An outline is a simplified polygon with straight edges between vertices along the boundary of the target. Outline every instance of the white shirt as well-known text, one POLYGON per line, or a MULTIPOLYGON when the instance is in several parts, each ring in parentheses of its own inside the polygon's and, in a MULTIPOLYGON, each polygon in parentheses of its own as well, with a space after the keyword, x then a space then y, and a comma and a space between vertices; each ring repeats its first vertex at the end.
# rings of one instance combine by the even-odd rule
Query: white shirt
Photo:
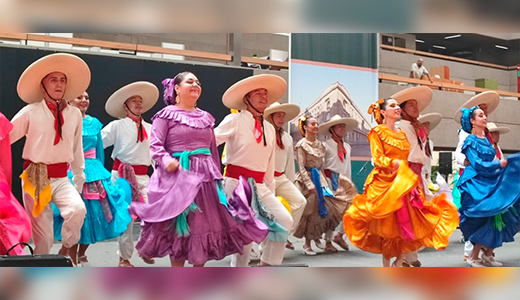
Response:
POLYGON ((268 122, 264 120, 264 126, 267 146, 264 146, 263 137, 261 142, 257 143, 253 132, 255 124, 255 120, 249 111, 242 111, 238 113, 227 115, 221 123, 215 129, 216 145, 226 143, 226 154, 223 160, 224 165, 230 164, 246 168, 253 171, 261 172, 265 172, 264 182, 271 192, 275 193, 274 169, 275 171, 275 154, 276 140, 274 127, 268 122))
POLYGON ((137 123, 127 117, 122 119, 116 120, 111 122, 102 129, 101 133, 103 141, 103 147, 106 148, 113 145, 114 147, 111 157, 113 160, 118 159, 123 163, 133 165, 144 165, 148 166, 152 164, 150 149, 151 124, 143 121, 143 125, 149 138, 144 140, 143 142, 137 142, 137 123))
POLYGON ((410 121, 405 120, 401 120, 399 124, 399 128, 403 129, 406 134, 408 141, 410 145, 410 150, 409 154, 408 161, 414 163, 419 163, 425 166, 430 158, 426 155, 425 146, 419 141, 414 128, 410 121))
POLYGON ((465 140, 469 135, 468 133, 461 129, 460 129, 458 134, 459 140, 458 144, 455 151, 455 156, 459 169, 464 169, 465 167, 464 162, 466 158, 466 157, 461 151, 464 144, 465 140))
POLYGON ((39 102, 27 105, 16 114, 11 121, 14 127, 10 134, 11 144, 26 136, 26 139, 22 155, 23 159, 38 163, 48 164, 65 163, 69 163, 73 174, 73 181, 76 189, 80 190, 85 182, 84 167, 84 158, 82 140, 82 127, 83 121, 81 113, 78 108, 68 105, 62 112, 64 122, 62 126, 62 137, 58 144, 54 145, 56 131, 54 126, 55 120, 53 113, 48 107, 44 100, 39 102))
POLYGON ((294 159, 293 140, 291 136, 287 133, 283 132, 281 139, 286 149, 282 149, 275 144, 275 169, 277 172, 284 173, 291 182, 294 182, 296 179, 294 159))
POLYGON ((411 67, 411 71, 415 73, 415 78, 420 79, 424 75, 430 74, 429 73, 425 67, 423 66, 425 65, 421 65, 421 67, 418 67, 417 63, 413 63, 411 67))
POLYGON ((336 142, 331 138, 330 138, 323 143, 325 147, 326 151, 324 159, 324 169, 328 169, 334 172, 345 175, 351 180, 351 146, 343 141, 343 145, 347 152, 346 157, 342 163, 338 155, 338 146, 336 142))

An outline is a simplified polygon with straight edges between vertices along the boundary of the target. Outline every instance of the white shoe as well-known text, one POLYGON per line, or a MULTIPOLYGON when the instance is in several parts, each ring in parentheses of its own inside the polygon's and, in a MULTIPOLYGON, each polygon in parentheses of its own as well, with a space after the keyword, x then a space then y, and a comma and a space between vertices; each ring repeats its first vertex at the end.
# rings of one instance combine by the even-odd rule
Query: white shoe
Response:
POLYGON ((487 256, 484 254, 482 254, 481 259, 482 257, 482 261, 485 265, 493 267, 502 267, 503 265, 502 263, 495 260, 493 256, 487 256))
POLYGON ((317 248, 323 251, 325 251, 326 245, 321 239, 317 241, 320 241, 318 242, 315 240, 314 242, 317 248))
POLYGON ((468 258, 466 262, 472 267, 486 267, 482 262, 479 258, 479 260, 474 260, 470 258, 468 258))
POLYGON ((310 248, 306 248, 304 245, 303 250, 304 254, 310 256, 315 256, 317 255, 311 247, 310 248))
POLYGON ((256 261, 260 260, 261 254, 262 253, 258 252, 253 248, 251 250, 250 256, 250 260, 252 261, 256 261))

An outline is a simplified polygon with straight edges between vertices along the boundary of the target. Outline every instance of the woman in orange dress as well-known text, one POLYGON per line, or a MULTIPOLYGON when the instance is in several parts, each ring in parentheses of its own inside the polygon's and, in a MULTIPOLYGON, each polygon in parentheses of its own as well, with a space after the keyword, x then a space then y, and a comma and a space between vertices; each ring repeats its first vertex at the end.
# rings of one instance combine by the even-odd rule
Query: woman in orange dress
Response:
POLYGON ((448 245, 450 236, 457 227, 459 219, 456 207, 447 201, 444 194, 435 198, 430 202, 425 201, 424 194, 419 185, 420 179, 408 166, 407 162, 410 146, 404 132, 395 126, 396 121, 401 118, 401 110, 395 99, 381 99, 369 107, 369 114, 373 113, 376 121, 379 125, 373 128, 368 135, 375 167, 365 182, 364 193, 355 197, 352 205, 345 214, 343 219, 346 232, 353 245, 366 251, 383 254, 383 266, 389 267, 391 258, 397 257, 391 266, 402 266, 404 254, 417 250, 423 246, 438 249, 443 249, 448 245))

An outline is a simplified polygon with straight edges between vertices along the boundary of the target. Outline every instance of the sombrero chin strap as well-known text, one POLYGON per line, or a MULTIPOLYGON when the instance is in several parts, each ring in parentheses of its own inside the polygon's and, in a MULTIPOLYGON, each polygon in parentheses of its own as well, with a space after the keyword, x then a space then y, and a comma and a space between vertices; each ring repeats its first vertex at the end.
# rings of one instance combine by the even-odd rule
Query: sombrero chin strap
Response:
POLYGON ((337 144, 337 150, 338 156, 340 159, 343 164, 347 154, 347 152, 344 146, 343 141, 334 131, 334 130, 329 129, 329 130, 332 134, 332 138, 337 144))
POLYGON ((128 106, 125 102, 124 104, 127 109, 132 115, 136 117, 136 118, 128 116, 137 124, 137 131, 138 129, 137 135, 137 139, 136 143, 141 142, 149 138, 148 137, 147 133, 142 123, 142 115, 138 115, 133 112, 128 106))
MULTIPOLYGON (((258 124, 259 123, 260 123, 261 131, 263 137, 264 145, 265 146, 267 145, 266 141, 264 125, 264 119, 263 112, 261 112, 252 105, 247 97, 246 96, 246 100, 250 107, 260 114, 260 120, 254 117, 255 121, 255 130, 257 130, 258 124)), ((258 144, 261 141, 258 136, 257 140, 258 144)), ((256 138, 256 135, 255 136, 256 138)))
POLYGON ((48 92, 44 84, 42 83, 43 88, 46 94, 49 98, 55 102, 56 103, 50 103, 46 101, 45 101, 49 109, 52 111, 55 118, 55 123, 54 125, 56 133, 53 145, 57 145, 62 137, 62 127, 64 123, 64 119, 63 116, 62 111, 67 105, 66 101, 63 101, 63 99, 54 99, 48 92))

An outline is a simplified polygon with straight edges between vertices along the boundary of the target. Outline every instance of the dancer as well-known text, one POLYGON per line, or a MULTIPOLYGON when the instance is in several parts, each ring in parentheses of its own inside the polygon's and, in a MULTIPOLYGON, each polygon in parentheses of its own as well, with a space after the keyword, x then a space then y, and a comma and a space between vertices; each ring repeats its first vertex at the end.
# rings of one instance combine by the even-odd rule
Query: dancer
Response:
MULTIPOLYGON (((483 110, 485 115, 488 116, 498 107, 500 99, 498 94, 494 91, 487 91, 476 95, 464 103, 456 112, 454 118, 455 121, 460 124, 462 113, 462 108, 470 108, 476 106, 483 110)), ((468 135, 470 135, 460 128, 458 134, 459 140, 455 152, 455 156, 459 170, 453 181, 453 189, 452 191, 453 201, 459 209, 461 205, 461 196, 458 187, 458 181, 464 170, 466 165, 469 164, 461 150, 468 135)), ((473 249, 473 244, 464 238, 465 244, 463 261, 466 261, 473 249)))
POLYGON ((311 241, 314 241, 316 246, 320 249, 326 252, 339 252, 332 244, 332 233, 341 221, 342 217, 348 206, 349 202, 334 196, 335 194, 329 186, 323 171, 323 167, 325 152, 325 146, 317 139, 318 131, 318 123, 316 119, 303 116, 299 121, 299 125, 300 133, 304 138, 297 143, 296 148, 299 171, 297 175, 296 185, 307 199, 307 205, 299 225, 296 229, 294 236, 300 238, 305 238, 305 243, 303 247, 304 254, 313 256, 316 255, 311 245, 311 241), (320 239, 324 234, 327 236, 325 246, 320 239))
POLYGON ((151 178, 148 190, 149 204, 134 202, 131 209, 142 219, 142 235, 136 247, 140 255, 147 258, 169 256, 173 267, 183 267, 186 261, 195 266, 203 266, 208 260, 219 260, 229 255, 242 252, 244 246, 254 241, 259 243, 269 234, 266 227, 258 228, 254 222, 234 220, 228 209, 228 203, 221 184, 220 161, 213 130, 214 118, 207 112, 195 107, 203 89, 198 79, 192 72, 181 72, 172 79, 163 80, 165 107, 154 116, 150 140, 152 158, 158 163, 151 178))
MULTIPOLYGON (((426 131, 427 137, 425 147, 429 147, 430 151, 433 155, 434 144, 430 138, 430 132, 439 125, 442 120, 442 115, 438 113, 430 113, 428 114, 422 115, 417 119, 422 125, 426 131)), ((426 195, 426 199, 433 199, 433 191, 438 190, 438 186, 434 185, 431 179, 432 160, 432 156, 429 156, 425 164, 422 169, 422 178, 425 187, 424 191, 426 195)))
MULTIPOLYGON (((113 146, 112 158, 114 162, 112 173, 112 180, 115 184, 116 179, 123 177, 129 182, 132 188, 132 202, 147 202, 147 190, 149 182, 148 167, 152 164, 149 135, 151 131, 151 125, 143 120, 142 115, 153 107, 158 100, 159 92, 156 86, 149 82, 140 81, 126 85, 112 94, 107 101, 105 107, 108 114, 119 119, 113 121, 103 128, 101 132, 104 148, 113 146)), ((133 267, 130 261, 134 250, 133 233, 133 220, 125 232, 118 238, 119 248, 119 267, 133 267)), ((143 259, 147 264, 154 264, 154 259, 143 259)))
MULTIPOLYGON (((11 150, 9 134, 13 126, 4 115, 0 112, 0 153, 3 153, 0 157, 0 233, 0 255, 5 255, 10 248, 21 242, 29 243, 31 235, 31 223, 28 215, 18 201, 11 192, 12 185, 11 182, 12 173, 11 150)), ((11 250, 10 255, 24 255, 23 245, 20 245, 11 250)))
POLYGON ((497 267, 503 264, 494 260, 493 249, 500 247, 505 242, 514 242, 514 236, 520 228, 519 204, 520 194, 520 186, 516 183, 520 175, 520 153, 509 156, 507 160, 503 157, 494 162, 497 151, 486 136, 487 117, 482 109, 476 106, 469 109, 463 108, 461 119, 462 128, 468 135, 461 150, 469 162, 458 181, 458 187, 461 193, 460 226, 465 238, 474 245, 473 249, 467 261, 471 267, 481 267, 487 265, 497 267), (481 258, 479 258, 480 250, 485 247, 481 258))
MULTIPOLYGON (((278 265, 282 263, 284 255, 284 251, 289 232, 293 226, 293 220, 289 212, 274 195, 276 184, 274 179, 275 163, 276 132, 272 125, 265 120, 263 112, 268 106, 281 98, 286 93, 287 85, 284 79, 276 75, 262 74, 246 78, 232 85, 224 94, 222 100, 224 105, 230 109, 240 110, 240 113, 227 115, 215 130, 216 141, 217 145, 226 142, 226 155, 222 163, 226 166, 224 185, 226 193, 229 197, 238 185, 240 177, 253 178, 256 183, 256 195, 260 203, 268 209, 273 220, 281 225, 283 230, 275 237, 267 237, 264 241, 260 265, 278 265)), ((232 256, 232 266, 244 267, 248 265, 252 244, 245 246, 242 254, 232 256)))
POLYGON ((11 143, 16 142, 25 135, 26 139, 22 156, 25 160, 24 171, 21 175, 25 208, 31 220, 35 254, 49 254, 54 241, 53 230, 53 214, 50 202, 54 203, 59 209, 64 220, 62 228, 62 246, 58 254, 70 256, 69 252, 71 247, 78 243, 86 211, 85 205, 80 196, 85 181, 82 139, 82 116, 77 108, 68 106, 67 102, 86 90, 90 82, 90 70, 84 61, 75 55, 60 53, 45 56, 32 64, 23 72, 18 82, 17 91, 21 99, 28 104, 12 118, 13 129, 10 134, 11 143), (69 165, 73 173, 72 184, 67 176, 69 165))
MULTIPOLYGON (((324 158, 324 173, 328 180, 334 192, 336 198, 341 198, 348 203, 346 209, 352 204, 353 197, 358 194, 357 188, 352 181, 351 162, 351 146, 343 140, 347 133, 354 130, 358 127, 358 121, 352 118, 342 118, 338 115, 335 115, 327 122, 319 126, 318 134, 330 137, 323 144, 326 150, 324 158)), ((344 238, 345 235, 343 222, 341 221, 332 240, 347 252, 349 247, 344 238)), ((330 241, 330 236, 325 238, 330 241)))
POLYGON ((500 140, 501 136, 501 135, 509 133, 511 129, 508 127, 498 127, 495 123, 491 122, 487 122, 487 128, 493 142, 493 147, 494 147, 496 151, 495 160, 499 160, 503 158, 504 156, 502 151, 499 145, 498 144, 500 140))
MULTIPOLYGON (((398 126, 403 129, 407 137, 410 147, 408 162, 409 167, 419 176, 420 180, 419 187, 425 191, 425 184, 422 178, 422 170, 431 158, 432 154, 427 144, 428 136, 425 129, 417 119, 419 115, 430 103, 432 99, 433 93, 429 87, 422 86, 405 89, 391 96, 391 98, 397 101, 401 108, 402 118, 398 126)), ((405 266, 420 267, 421 263, 418 258, 418 253, 415 251, 406 254, 404 262, 405 266)), ((431 195, 425 192, 426 199, 429 200, 431 195)))
POLYGON ((379 125, 373 128, 369 133, 369 139, 375 167, 368 177, 365 183, 364 193, 355 197, 353 204, 347 211, 343 219, 347 236, 354 245, 366 251, 383 254, 383 266, 388 267, 393 256, 397 258, 391 265, 402 266, 405 253, 415 251, 424 246, 442 250, 449 244, 449 237, 458 226, 458 216, 456 208, 446 200, 444 195, 435 198, 429 202, 425 202, 422 189, 418 188, 420 184, 420 178, 408 167, 407 160, 409 156, 410 146, 403 130, 397 128, 395 123, 401 118, 401 109, 395 99, 381 99, 370 106, 368 113, 374 114, 374 118, 379 125))
MULTIPOLYGON (((82 131, 86 181, 82 190, 82 197, 87 211, 84 223, 81 229, 81 236, 79 242, 71 248, 71 257, 74 264, 86 267, 90 266, 87 256, 86 251, 91 244, 121 236, 128 227, 131 220, 126 199, 132 195, 125 195, 125 191, 114 185, 111 180, 111 173, 104 168, 104 152, 101 134, 102 125, 99 120, 87 114, 91 99, 86 91, 68 103, 79 109, 83 118, 83 127, 82 131)), ((61 229, 63 220, 59 214, 59 210, 55 208, 54 233, 56 240, 61 240, 61 229)))
MULTIPOLYGON (((276 185, 275 194, 284 198, 289 204, 293 221, 293 226, 292 233, 298 225, 304 211, 307 202, 305 198, 294 184, 296 179, 293 144, 293 140, 291 136, 283 130, 283 126, 297 116, 301 109, 295 104, 286 103, 282 104, 275 102, 265 110, 264 114, 266 118, 274 127, 276 131, 276 140, 277 146, 275 152, 275 177, 276 185)), ((288 240, 286 246, 287 249, 294 250, 294 245, 288 240)))

